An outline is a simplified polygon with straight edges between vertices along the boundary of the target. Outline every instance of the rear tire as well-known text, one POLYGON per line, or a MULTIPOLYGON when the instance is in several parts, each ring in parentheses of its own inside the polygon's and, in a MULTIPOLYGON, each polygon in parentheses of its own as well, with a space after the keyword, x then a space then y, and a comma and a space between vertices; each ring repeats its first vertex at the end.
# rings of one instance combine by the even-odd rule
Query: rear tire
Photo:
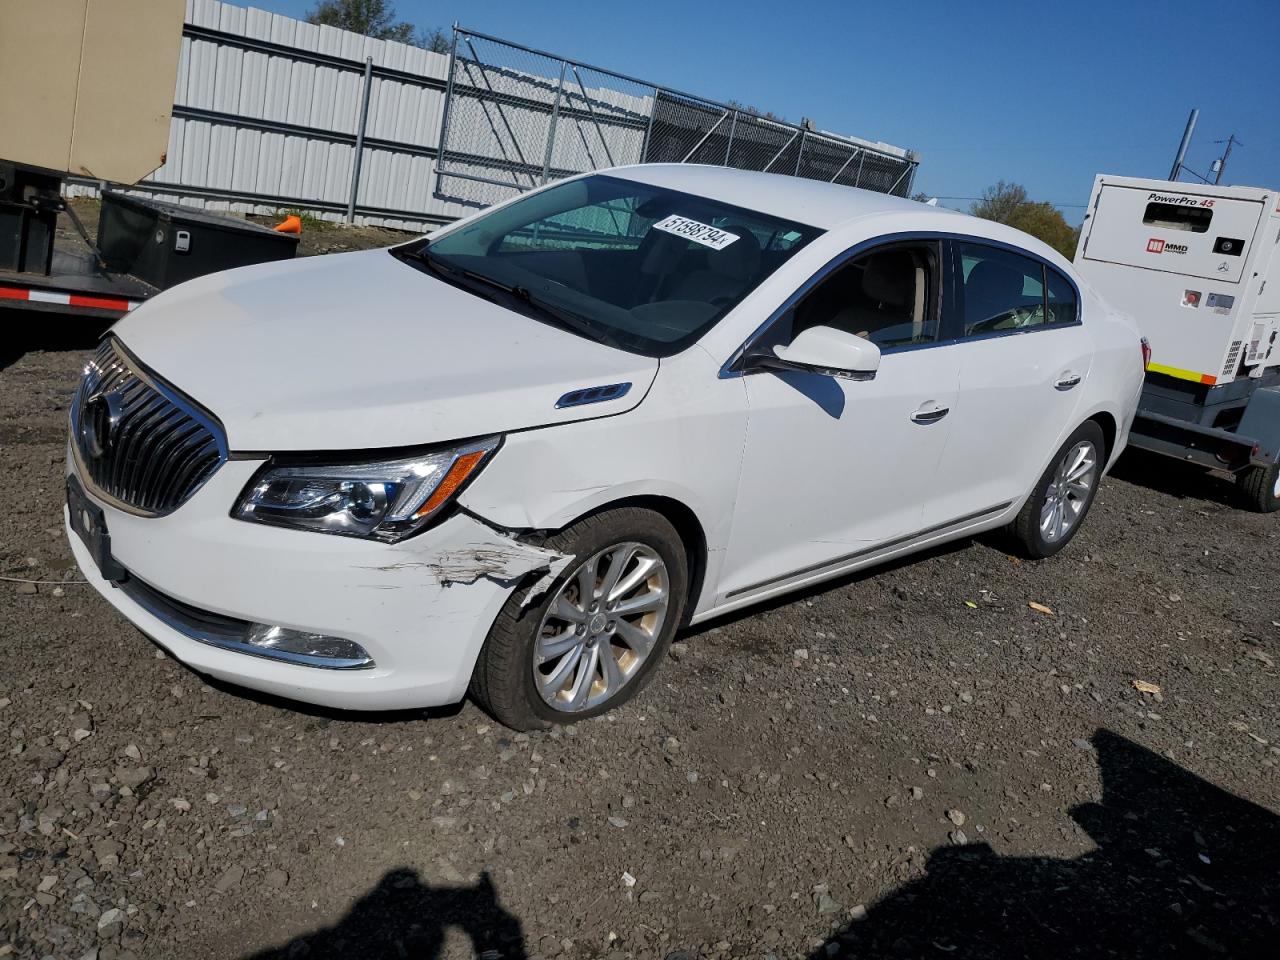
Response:
POLYGON ((574 557, 549 588, 525 605, 528 587, 517 589, 500 610, 478 659, 468 691, 478 704, 502 724, 517 730, 544 729, 556 723, 571 723, 597 716, 625 703, 643 689, 663 659, 682 620, 689 582, 687 554, 679 534, 666 518, 653 510, 625 507, 590 516, 548 539, 545 547, 574 557))
POLYGON ((1047 558, 1062 550, 1078 532, 1095 498, 1105 464, 1105 439, 1101 428, 1093 421, 1086 421, 1066 441, 1055 455, 1008 531, 1019 551, 1031 559, 1047 558))
POLYGON ((1280 461, 1267 466, 1250 466, 1238 476, 1237 483, 1241 494, 1248 508, 1257 512, 1266 513, 1280 511, 1280 461))

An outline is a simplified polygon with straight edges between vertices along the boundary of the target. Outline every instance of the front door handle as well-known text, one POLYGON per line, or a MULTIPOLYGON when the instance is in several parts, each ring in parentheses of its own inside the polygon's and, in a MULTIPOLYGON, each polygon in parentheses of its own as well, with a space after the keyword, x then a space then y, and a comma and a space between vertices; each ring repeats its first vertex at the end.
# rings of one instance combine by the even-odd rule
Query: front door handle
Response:
POLYGON ((911 420, 915 423, 925 425, 937 422, 944 418, 949 412, 949 407, 941 406, 935 403, 917 409, 911 416, 911 420))
POLYGON ((1070 390, 1081 383, 1082 377, 1078 374, 1068 371, 1062 374, 1055 382, 1055 389, 1062 391, 1070 390))

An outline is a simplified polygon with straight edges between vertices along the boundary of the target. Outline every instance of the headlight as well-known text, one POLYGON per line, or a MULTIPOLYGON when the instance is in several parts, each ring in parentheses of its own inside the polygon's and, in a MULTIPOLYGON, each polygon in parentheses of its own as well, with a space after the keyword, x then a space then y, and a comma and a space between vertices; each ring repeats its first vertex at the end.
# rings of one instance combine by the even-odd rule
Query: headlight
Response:
POLYGON ((444 450, 400 460, 329 466, 299 465, 272 465, 256 477, 233 511, 234 518, 304 530, 396 542, 422 529, 478 471, 500 443, 500 437, 492 437, 444 450))

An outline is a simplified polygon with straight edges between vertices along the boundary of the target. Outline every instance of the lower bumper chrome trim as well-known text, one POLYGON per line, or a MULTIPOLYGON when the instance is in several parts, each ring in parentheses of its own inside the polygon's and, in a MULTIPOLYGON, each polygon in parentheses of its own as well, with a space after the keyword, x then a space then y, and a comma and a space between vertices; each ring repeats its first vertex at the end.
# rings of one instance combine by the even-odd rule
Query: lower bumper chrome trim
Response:
POLYGON ((253 623, 200 609, 172 598, 131 575, 115 585, 128 597, 167 626, 191 640, 238 653, 297 665, 330 670, 354 670, 371 668, 375 665, 372 657, 352 658, 324 657, 262 647, 246 642, 253 623))

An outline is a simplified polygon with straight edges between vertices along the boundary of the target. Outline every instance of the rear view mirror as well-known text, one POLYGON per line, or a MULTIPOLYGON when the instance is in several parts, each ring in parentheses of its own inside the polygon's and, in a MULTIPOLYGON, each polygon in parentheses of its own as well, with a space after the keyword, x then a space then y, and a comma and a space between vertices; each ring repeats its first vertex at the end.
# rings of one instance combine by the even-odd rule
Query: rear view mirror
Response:
POLYGON ((760 365, 772 368, 803 370, 856 380, 869 380, 874 378, 879 368, 881 353, 879 348, 868 339, 833 327, 815 326, 802 331, 787 345, 773 347, 773 357, 763 356, 757 361, 760 365))

